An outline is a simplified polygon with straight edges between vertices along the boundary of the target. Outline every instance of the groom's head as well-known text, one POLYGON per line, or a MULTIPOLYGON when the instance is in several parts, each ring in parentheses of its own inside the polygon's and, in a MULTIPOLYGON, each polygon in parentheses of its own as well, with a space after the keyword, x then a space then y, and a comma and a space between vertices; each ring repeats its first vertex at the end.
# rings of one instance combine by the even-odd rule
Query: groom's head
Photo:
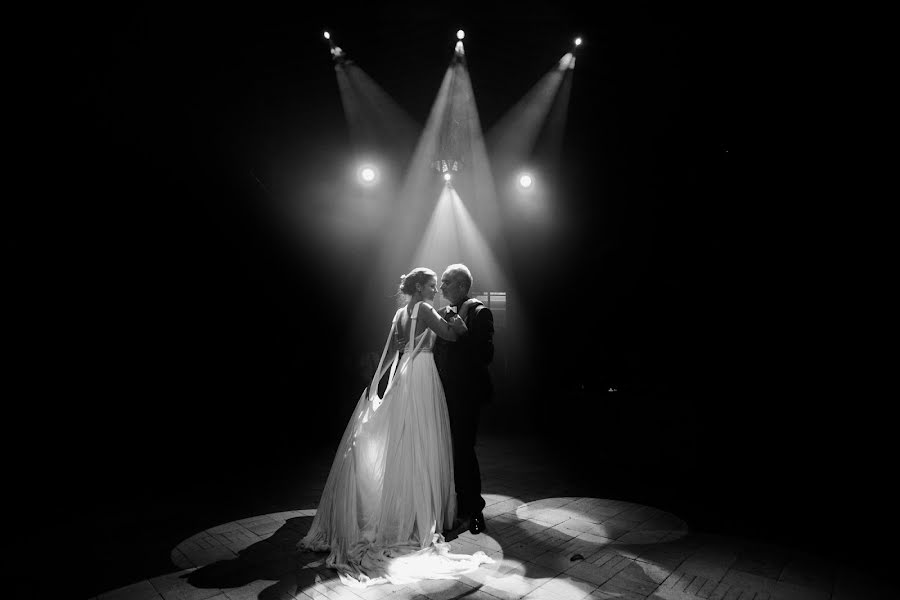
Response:
POLYGON ((463 264, 452 264, 446 268, 441 277, 440 291, 445 298, 451 305, 457 304, 467 298, 472 284, 472 276, 470 270, 463 264))

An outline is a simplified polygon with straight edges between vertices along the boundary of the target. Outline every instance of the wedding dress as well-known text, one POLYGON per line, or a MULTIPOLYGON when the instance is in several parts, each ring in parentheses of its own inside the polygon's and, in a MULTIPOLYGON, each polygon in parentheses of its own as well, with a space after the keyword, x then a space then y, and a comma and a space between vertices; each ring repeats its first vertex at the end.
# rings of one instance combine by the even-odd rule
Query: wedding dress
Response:
POLYGON ((351 586, 366 586, 381 583, 405 583, 426 579, 447 579, 494 561, 480 551, 472 555, 452 554, 440 531, 452 528, 456 512, 456 497, 453 473, 451 432, 444 393, 432 353, 436 335, 429 327, 415 336, 420 303, 415 303, 411 317, 409 342, 401 358, 395 350, 390 362, 384 362, 405 306, 397 311, 372 383, 362 394, 341 440, 310 530, 298 544, 300 550, 329 551, 326 565, 337 570, 342 581, 351 586), (390 367, 389 380, 382 399, 378 397, 378 383, 390 367))

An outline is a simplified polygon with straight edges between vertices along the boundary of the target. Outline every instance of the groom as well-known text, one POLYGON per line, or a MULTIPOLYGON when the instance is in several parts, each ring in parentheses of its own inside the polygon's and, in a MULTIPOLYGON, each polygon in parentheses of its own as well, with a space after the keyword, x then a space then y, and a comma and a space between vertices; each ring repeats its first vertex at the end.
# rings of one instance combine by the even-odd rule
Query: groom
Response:
POLYGON ((452 530, 445 532, 445 538, 450 541, 466 530, 476 535, 486 529, 482 511, 486 503, 481 496, 481 477, 475 450, 475 446, 480 407, 489 401, 494 390, 488 368, 493 356, 493 316, 490 310, 478 300, 469 298, 473 275, 464 264, 454 264, 447 267, 441 277, 440 291, 450 304, 439 311, 445 319, 455 313, 465 320, 468 332, 457 341, 451 342, 438 338, 435 343, 434 356, 444 389, 448 408, 453 446, 455 482, 459 517, 452 530))

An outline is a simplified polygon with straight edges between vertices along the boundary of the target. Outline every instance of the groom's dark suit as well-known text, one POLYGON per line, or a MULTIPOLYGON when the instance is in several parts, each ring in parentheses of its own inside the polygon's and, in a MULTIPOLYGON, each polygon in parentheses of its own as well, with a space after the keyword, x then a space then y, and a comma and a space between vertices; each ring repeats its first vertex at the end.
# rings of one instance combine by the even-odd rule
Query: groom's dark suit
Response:
MULTIPOLYGON (((480 406, 490 401, 494 389, 488 369, 494 353, 493 338, 494 331, 493 316, 490 310, 479 301, 466 315, 467 333, 453 343, 439 338, 435 342, 434 357, 446 395, 453 443, 455 481, 459 514, 463 516, 474 516, 480 514, 485 505, 481 492, 481 482, 480 471, 474 448, 476 440, 480 406)), ((446 317, 450 307, 445 307, 440 310, 441 317, 446 317)))

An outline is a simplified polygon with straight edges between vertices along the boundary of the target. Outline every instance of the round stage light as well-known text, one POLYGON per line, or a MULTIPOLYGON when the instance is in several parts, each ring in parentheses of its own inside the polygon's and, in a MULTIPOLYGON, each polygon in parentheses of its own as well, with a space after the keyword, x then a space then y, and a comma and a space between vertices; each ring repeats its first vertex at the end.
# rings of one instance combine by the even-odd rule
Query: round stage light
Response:
POLYGON ((533 186, 534 182, 533 177, 528 173, 523 173, 518 176, 518 184, 520 188, 525 189, 529 189, 533 186))
POLYGON ((326 40, 330 40, 330 33, 327 31, 325 31, 323 35, 326 40))
POLYGON ((459 30, 458 30, 456 34, 458 39, 460 40, 464 39, 465 36, 465 32, 461 29, 459 30))
POLYGON ((581 37, 577 37, 574 41, 575 46, 580 46, 582 43, 582 39, 581 37))
POLYGON ((377 168, 369 164, 358 167, 357 175, 359 182, 364 185, 372 185, 378 182, 378 172, 377 168))
POLYGON ((449 182, 452 178, 452 177, 450 173, 444 173, 443 178, 446 182, 449 182))

